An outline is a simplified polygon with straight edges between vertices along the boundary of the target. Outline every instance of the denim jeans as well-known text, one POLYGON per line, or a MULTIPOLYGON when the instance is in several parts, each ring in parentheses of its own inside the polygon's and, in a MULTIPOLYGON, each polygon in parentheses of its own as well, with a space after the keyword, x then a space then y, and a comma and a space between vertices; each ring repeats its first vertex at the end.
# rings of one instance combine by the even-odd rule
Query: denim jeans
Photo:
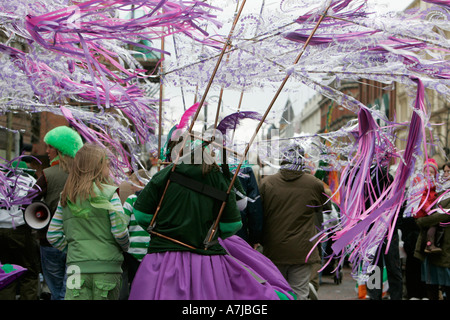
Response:
POLYGON ((48 286, 51 293, 51 300, 64 300, 66 288, 66 282, 67 278, 66 269, 66 254, 53 247, 45 246, 40 246, 41 258, 41 264, 43 276, 45 281, 48 286))

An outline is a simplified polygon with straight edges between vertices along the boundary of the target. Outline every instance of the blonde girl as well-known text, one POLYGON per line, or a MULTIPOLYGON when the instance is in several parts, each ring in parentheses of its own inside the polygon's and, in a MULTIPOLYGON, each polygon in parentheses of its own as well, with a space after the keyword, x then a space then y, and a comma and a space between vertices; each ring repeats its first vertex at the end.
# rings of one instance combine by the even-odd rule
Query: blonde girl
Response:
POLYGON ((98 300, 102 299, 113 300, 118 299, 122 272, 123 252, 128 250, 129 238, 127 226, 128 220, 123 210, 117 191, 117 187, 111 184, 109 168, 108 152, 104 147, 93 144, 85 144, 76 154, 56 212, 51 222, 47 235, 48 241, 55 247, 62 251, 67 251, 67 259, 68 275, 65 300, 98 300))

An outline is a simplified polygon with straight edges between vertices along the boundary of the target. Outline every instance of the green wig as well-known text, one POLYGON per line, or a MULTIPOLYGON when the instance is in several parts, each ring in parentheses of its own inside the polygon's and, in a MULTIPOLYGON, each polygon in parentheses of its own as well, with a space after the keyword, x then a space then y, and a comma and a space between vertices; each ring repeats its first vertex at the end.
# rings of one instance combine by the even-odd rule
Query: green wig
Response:
POLYGON ((83 146, 83 142, 80 135, 73 129, 69 127, 65 126, 60 126, 51 130, 45 135, 44 140, 45 143, 53 147, 59 151, 64 155, 74 158, 78 150, 83 146))

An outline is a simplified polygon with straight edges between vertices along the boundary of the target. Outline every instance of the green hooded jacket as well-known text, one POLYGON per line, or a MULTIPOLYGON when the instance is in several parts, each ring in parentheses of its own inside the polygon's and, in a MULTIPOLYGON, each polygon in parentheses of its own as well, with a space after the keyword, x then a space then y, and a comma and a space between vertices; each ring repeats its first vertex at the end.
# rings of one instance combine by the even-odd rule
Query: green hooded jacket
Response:
MULTIPOLYGON (((68 245, 67 258, 67 265, 77 265, 80 269, 81 273, 122 273, 121 266, 123 260, 123 255, 122 250, 111 232, 111 224, 109 216, 110 201, 118 187, 107 185, 102 185, 104 190, 100 191, 94 184, 95 193, 99 196, 82 202, 70 203, 62 209, 63 217, 64 231, 68 245)), ((118 228, 126 228, 126 223, 117 223, 118 228)))

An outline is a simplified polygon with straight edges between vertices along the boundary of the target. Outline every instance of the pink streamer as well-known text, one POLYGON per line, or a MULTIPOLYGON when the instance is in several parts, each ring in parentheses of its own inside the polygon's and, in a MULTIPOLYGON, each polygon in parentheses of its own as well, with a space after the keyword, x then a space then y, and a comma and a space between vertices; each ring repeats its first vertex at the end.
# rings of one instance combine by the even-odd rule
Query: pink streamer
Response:
POLYGON ((367 110, 361 109, 358 115, 359 123, 358 149, 352 162, 342 172, 340 191, 341 197, 340 201, 341 221, 337 226, 324 231, 317 237, 322 241, 330 239, 335 240, 332 246, 333 253, 329 259, 339 258, 341 265, 347 253, 352 264, 356 275, 359 267, 365 272, 375 263, 381 253, 379 249, 384 241, 388 250, 392 238, 399 212, 405 200, 406 183, 414 167, 416 156, 420 154, 424 133, 424 122, 418 113, 426 113, 424 101, 424 87, 419 78, 411 78, 417 85, 417 96, 415 104, 415 111, 412 116, 405 153, 391 184, 383 188, 379 185, 375 185, 372 180, 378 181, 377 177, 371 179, 371 172, 379 172, 383 165, 382 159, 386 155, 376 151, 383 139, 379 134, 380 129, 367 110))
POLYGON ((178 128, 176 129, 185 129, 188 125, 189 121, 191 118, 196 112, 200 104, 201 103, 197 102, 185 111, 176 127, 178 128))

